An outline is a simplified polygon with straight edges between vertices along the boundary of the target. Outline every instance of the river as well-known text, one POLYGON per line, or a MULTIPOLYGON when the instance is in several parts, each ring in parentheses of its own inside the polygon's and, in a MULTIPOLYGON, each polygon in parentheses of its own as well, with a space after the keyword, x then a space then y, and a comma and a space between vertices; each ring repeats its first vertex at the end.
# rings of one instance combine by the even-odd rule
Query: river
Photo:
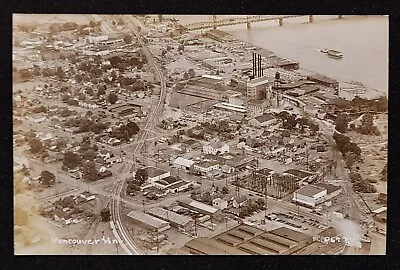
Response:
MULTIPOLYGON (((320 73, 342 81, 358 81, 369 87, 377 90, 375 94, 370 92, 370 96, 388 92, 388 58, 389 18, 385 16, 345 16, 339 21, 338 16, 328 15, 316 15, 313 23, 308 23, 308 17, 285 19, 282 27, 278 26, 278 21, 273 21, 253 23, 249 30, 243 25, 221 27, 217 29, 230 33, 237 38, 272 51, 281 56, 300 62, 300 68, 320 73), (317 50, 325 48, 340 50, 344 56, 341 60, 332 59, 317 50)), ((199 21, 212 21, 212 15, 178 15, 174 16, 183 25, 199 21)), ((217 16, 217 19, 227 18, 232 16, 217 16)))

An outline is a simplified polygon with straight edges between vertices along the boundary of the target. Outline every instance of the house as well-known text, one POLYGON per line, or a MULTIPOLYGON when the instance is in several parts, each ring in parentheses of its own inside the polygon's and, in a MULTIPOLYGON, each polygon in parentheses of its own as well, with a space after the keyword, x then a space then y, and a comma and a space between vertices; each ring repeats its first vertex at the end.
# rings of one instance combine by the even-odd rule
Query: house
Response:
POLYGON ((205 174, 212 171, 213 170, 219 170, 220 166, 220 164, 216 161, 202 161, 204 162, 196 163, 195 163, 193 167, 195 171, 197 171, 201 173, 201 174, 205 174))
POLYGON ((272 125, 276 123, 276 118, 272 115, 268 113, 266 113, 264 114, 254 118, 249 121, 249 124, 254 127, 267 127, 272 125))
POLYGON ((293 201, 306 206, 313 207, 325 201, 325 197, 327 194, 327 190, 328 189, 317 186, 309 184, 299 189, 293 193, 293 201))
POLYGON ((234 172, 234 167, 233 167, 229 165, 225 164, 226 165, 222 165, 221 168, 222 172, 225 173, 229 174, 234 172))
POLYGON ((188 170, 192 167, 195 162, 191 160, 180 157, 177 157, 173 162, 173 166, 176 168, 181 169, 188 170))
POLYGON ((54 218, 56 221, 60 221, 67 225, 73 222, 71 215, 71 214, 64 211, 60 209, 55 209, 54 212, 54 218))
POLYGON ((79 195, 79 196, 87 201, 93 200, 95 199, 95 195, 87 191, 84 191, 84 192, 79 195))
POLYGON ((229 153, 229 145, 224 142, 218 141, 217 142, 209 143, 203 146, 203 153, 207 154, 211 154, 215 155, 218 153, 220 154, 229 153))
POLYGON ((153 167, 147 167, 146 169, 148 176, 148 181, 150 182, 154 182, 158 180, 161 180, 170 176, 170 172, 160 169, 153 167))
POLYGON ((244 195, 240 196, 237 196, 233 198, 232 203, 232 204, 234 208, 238 208, 242 206, 247 201, 247 197, 244 195))
POLYGON ((228 206, 228 202, 225 200, 221 198, 214 198, 216 199, 212 200, 212 206, 218 209, 221 209, 222 210, 227 208, 228 206))

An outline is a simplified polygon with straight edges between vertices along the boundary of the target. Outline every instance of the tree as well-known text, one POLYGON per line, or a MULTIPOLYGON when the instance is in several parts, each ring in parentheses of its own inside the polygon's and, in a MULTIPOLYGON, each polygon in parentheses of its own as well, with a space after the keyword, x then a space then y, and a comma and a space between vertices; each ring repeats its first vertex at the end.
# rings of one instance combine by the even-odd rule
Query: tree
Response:
POLYGON ((127 44, 131 44, 133 40, 133 39, 131 35, 125 35, 124 38, 124 42, 127 44))
POLYGON ((79 166, 81 166, 82 161, 80 156, 77 154, 70 151, 69 151, 65 153, 63 160, 63 167, 70 169, 75 168, 79 166))
POLYGON ((356 160, 356 156, 355 154, 351 152, 347 152, 345 155, 345 162, 348 169, 349 167, 350 171, 356 160))
POLYGON ((58 78, 60 79, 64 79, 66 76, 66 75, 62 68, 60 67, 58 67, 56 73, 58 78))
POLYGON ((48 187, 52 186, 55 182, 55 175, 52 173, 46 170, 44 172, 43 170, 39 178, 39 181, 43 186, 48 187))
POLYGON ((34 154, 38 153, 42 153, 40 152, 44 151, 44 147, 41 141, 37 138, 31 138, 28 142, 28 143, 30 147, 30 152, 34 154))
POLYGON ((355 143, 349 142, 342 147, 341 151, 344 156, 347 152, 351 152, 354 153, 358 158, 361 154, 361 148, 355 143))
POLYGON ((380 180, 383 181, 387 181, 387 162, 381 172, 381 176, 380 180))
POLYGON ((139 128, 137 124, 133 122, 128 122, 125 127, 125 129, 128 133, 129 136, 135 135, 139 132, 139 128))
POLYGON ((195 76, 195 71, 191 68, 190 70, 189 68, 188 74, 190 78, 196 77, 195 76))
POLYGON ((100 87, 99 85, 98 92, 97 90, 98 95, 102 95, 106 94, 106 85, 101 85, 100 87))
POLYGON ((144 183, 148 178, 148 174, 146 169, 138 169, 136 172, 135 177, 136 183, 137 181, 140 185, 144 183))
POLYGON ((183 75, 183 78, 186 80, 188 80, 190 77, 188 73, 186 71, 183 75))
POLYGON ((108 102, 112 103, 110 104, 115 104, 118 99, 118 96, 114 93, 110 93, 107 98, 108 102))
POLYGON ((385 96, 381 96, 378 100, 376 106, 377 104, 377 110, 381 112, 383 111, 387 111, 388 109, 388 100, 386 94, 385 96))
POLYGON ((86 180, 91 181, 95 181, 99 179, 98 172, 94 163, 95 162, 89 161, 88 161, 84 163, 82 167, 83 177, 86 180))
POLYGON ((226 186, 222 187, 222 191, 221 189, 222 194, 228 194, 229 192, 228 193, 228 188, 226 186))
POLYGON ((346 132, 348 127, 349 119, 346 113, 341 113, 337 118, 335 122, 335 129, 340 132, 343 133, 345 133, 346 132))
POLYGON ((95 22, 91 20, 89 23, 89 26, 92 28, 96 27, 96 23, 95 22))
POLYGON ((211 199, 211 194, 207 191, 202 194, 202 199, 201 197, 202 202, 209 204, 211 204, 212 200, 211 199))
POLYGON ((118 63, 120 63, 124 61, 120 58, 122 57, 116 56, 114 56, 109 59, 109 60, 111 64, 114 68, 117 68, 118 63))
POLYGON ((334 139, 339 150, 342 151, 342 150, 346 144, 350 143, 350 138, 345 135, 335 132, 333 136, 333 140, 334 139))

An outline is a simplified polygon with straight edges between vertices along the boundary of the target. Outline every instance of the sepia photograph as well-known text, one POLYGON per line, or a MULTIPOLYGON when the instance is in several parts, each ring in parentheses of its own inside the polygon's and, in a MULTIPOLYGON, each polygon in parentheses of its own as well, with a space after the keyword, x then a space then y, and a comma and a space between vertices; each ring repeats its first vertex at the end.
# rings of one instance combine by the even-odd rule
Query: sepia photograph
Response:
POLYGON ((75 14, 31 14, 13 13, 12 18, 12 101, 14 196, 14 255, 386 255, 387 187, 389 15, 295 15, 75 14))

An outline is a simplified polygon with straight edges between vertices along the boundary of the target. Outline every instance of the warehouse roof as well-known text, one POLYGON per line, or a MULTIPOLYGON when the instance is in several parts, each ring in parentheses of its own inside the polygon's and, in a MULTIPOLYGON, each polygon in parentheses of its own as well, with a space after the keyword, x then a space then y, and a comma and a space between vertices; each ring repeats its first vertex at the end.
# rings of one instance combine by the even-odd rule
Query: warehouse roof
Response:
POLYGON ((297 190, 296 193, 302 195, 306 196, 311 197, 327 189, 320 187, 308 184, 308 185, 305 186, 297 190))
POLYGON ((148 177, 156 177, 162 175, 166 173, 167 173, 169 172, 153 167, 147 167, 146 170, 148 174, 148 177))
POLYGON ((139 221, 150 226, 154 228, 161 228, 164 226, 168 225, 168 222, 165 221, 147 214, 140 211, 135 210, 128 213, 127 216, 137 221, 139 221))
POLYGON ((211 214, 215 214, 213 213, 217 212, 217 209, 209 205, 193 200, 189 205, 195 208, 202 210, 211 214))
POLYGON ((160 207, 154 207, 156 208, 152 208, 147 211, 149 214, 161 219, 177 224, 180 226, 186 226, 188 223, 193 222, 193 219, 176 213, 172 211, 170 211, 160 207))
POLYGON ((233 247, 227 245, 223 243, 213 239, 205 238, 201 237, 192 240, 185 244, 185 247, 189 248, 198 252, 201 254, 214 255, 239 254, 237 255, 249 255, 249 253, 233 247))
POLYGON ((270 231, 270 233, 281 236, 282 237, 298 242, 300 242, 308 238, 312 237, 313 236, 296 231, 293 230, 285 227, 281 227, 270 231))
POLYGON ((185 167, 189 167, 193 165, 194 163, 194 161, 180 157, 179 157, 175 159, 173 163, 176 165, 184 166, 185 167))

